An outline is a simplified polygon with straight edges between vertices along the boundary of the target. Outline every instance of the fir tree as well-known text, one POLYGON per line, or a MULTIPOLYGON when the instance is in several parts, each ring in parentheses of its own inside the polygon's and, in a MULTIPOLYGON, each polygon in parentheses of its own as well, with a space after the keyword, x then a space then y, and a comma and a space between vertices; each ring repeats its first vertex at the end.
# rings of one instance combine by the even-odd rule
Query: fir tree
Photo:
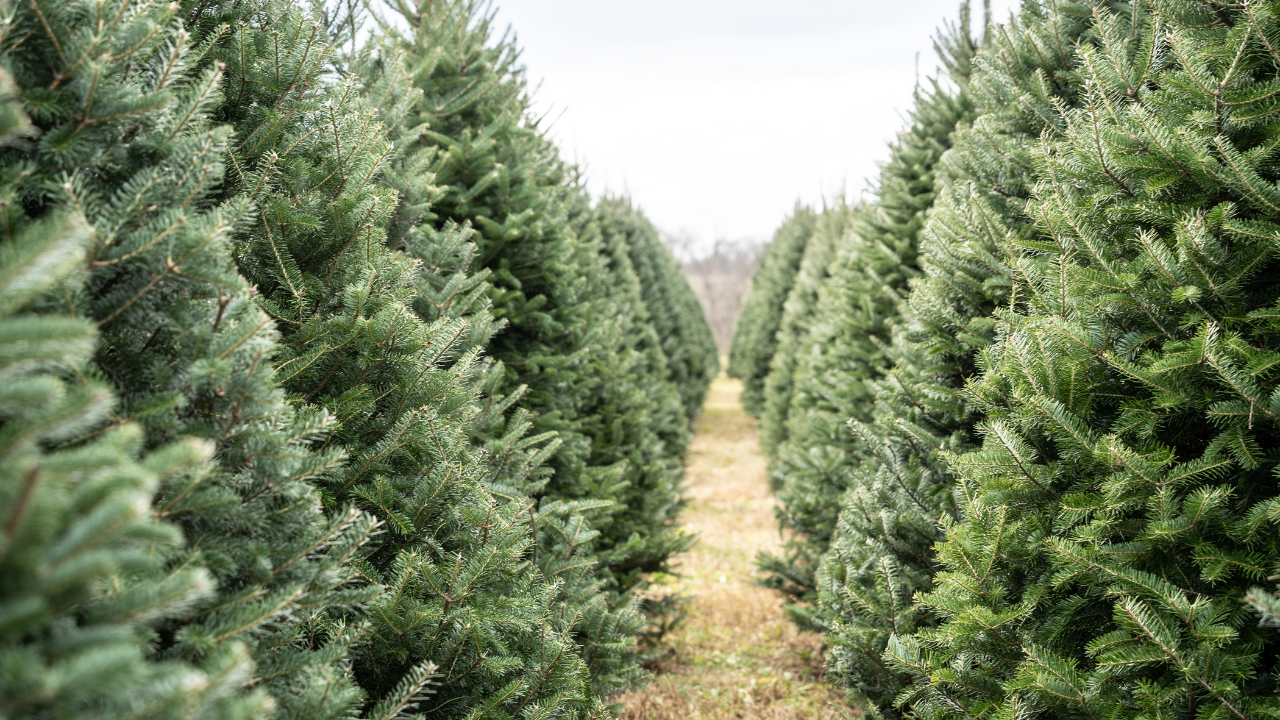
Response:
POLYGON ((923 277, 915 281, 888 352, 894 366, 883 379, 872 383, 875 395, 874 419, 852 424, 861 442, 852 453, 857 464, 831 546, 819 572, 820 600, 817 614, 833 647, 827 658, 830 678, 849 688, 879 716, 898 717, 893 701, 912 674, 889 666, 883 655, 889 637, 935 623, 938 617, 913 602, 914 594, 931 589, 938 564, 933 546, 941 537, 938 518, 955 516, 954 479, 942 456, 973 447, 979 414, 964 394, 965 381, 976 373, 975 354, 995 339, 993 310, 1007 301, 1012 276, 1002 257, 1010 238, 1025 235, 1031 222, 1024 210, 1032 179, 1030 154, 1041 134, 1058 130, 1043 123, 1056 103, 1075 103, 1077 88, 1069 55, 1046 51, 1089 39, 1089 14, 1077 6, 1025 3, 1020 14, 1007 25, 988 29, 989 40, 977 54, 966 90, 978 107, 973 127, 959 131, 938 170, 938 197, 922 233, 920 255, 923 277))
POLYGON ((605 198, 600 201, 597 211, 614 217, 615 232, 620 233, 637 278, 647 320, 657 334, 670 371, 670 377, 679 389, 686 417, 690 423, 700 412, 711 381, 719 371, 719 359, 714 337, 700 302, 675 257, 662 241, 658 231, 629 198, 605 198))
POLYGON ((578 400, 595 381, 582 371, 598 333, 584 321, 590 309, 583 296, 588 280, 574 264, 578 243, 567 218, 573 194, 569 169, 559 160, 554 147, 526 116, 528 102, 516 48, 509 37, 492 38, 492 15, 472 0, 433 0, 391 8, 409 24, 406 32, 384 25, 395 50, 403 54, 413 85, 421 92, 405 123, 405 131, 435 151, 429 168, 437 188, 430 214, 420 219, 436 228, 471 227, 470 241, 476 246, 473 274, 486 273, 491 311, 502 328, 488 342, 487 353, 503 365, 503 377, 492 390, 499 399, 525 391, 515 405, 528 409, 537 432, 556 431, 562 444, 550 465, 556 477, 576 478, 583 474, 591 440, 579 430, 578 400))
MULTIPOLYGON (((602 329, 598 352, 592 354, 596 374, 609 380, 600 384, 597 397, 583 409, 591 424, 585 426, 595 442, 590 464, 596 467, 620 467, 620 488, 604 497, 615 497, 619 507, 608 526, 616 544, 603 546, 604 560, 618 579, 618 587, 625 590, 642 586, 644 573, 668 570, 667 559, 691 545, 691 538, 676 524, 685 449, 691 438, 690 420, 681 401, 680 388, 673 380, 658 332, 651 323, 640 280, 631 261, 636 226, 657 234, 629 204, 605 200, 594 209, 592 230, 599 233, 599 252, 604 267, 586 274, 597 279, 593 284, 593 310, 599 314, 594 324, 602 329)), ((591 258, 583 258, 582 267, 591 268, 591 258)), ((693 318, 706 326, 704 316, 693 318)), ((581 496, 591 497, 589 488, 581 496)))
POLYGON ((535 436, 554 431, 561 444, 546 464, 553 472, 537 495, 550 500, 597 500, 588 518, 601 533, 596 542, 615 592, 631 592, 646 573, 661 569, 672 551, 687 544, 670 525, 676 492, 671 470, 656 471, 645 458, 679 458, 684 448, 660 443, 667 426, 660 387, 651 400, 636 394, 641 335, 611 336, 631 324, 632 300, 613 296, 615 289, 605 284, 608 269, 574 170, 565 164, 528 112, 529 101, 512 39, 491 37, 492 15, 474 0, 424 0, 419 4, 394 6, 409 27, 405 32, 384 23, 396 50, 404 53, 414 85, 421 91, 405 129, 418 133, 419 143, 437 150, 430 167, 440 191, 432 206, 435 218, 422 217, 439 230, 453 226, 473 228, 475 271, 488 269, 493 316, 504 325, 487 344, 487 353, 501 363, 502 375, 486 387, 494 397, 526 411, 535 436), (635 404, 658 403, 649 411, 635 404), (619 412, 634 419, 615 421, 619 412))
POLYGON ((1096 11, 1101 44, 1079 48, 1082 107, 1061 111, 1062 138, 1045 144, 1035 159, 1042 178, 1028 211, 1038 221, 1037 234, 1018 237, 1009 258, 1017 276, 1017 296, 1000 316, 1000 340, 982 355, 983 378, 971 390, 985 415, 982 449, 946 458, 960 479, 961 520, 948 526, 937 589, 922 599, 945 619, 937 628, 890 643, 895 662, 920 674, 918 685, 902 696, 923 717, 1000 717, 1015 712, 1069 717, 1256 718, 1280 716, 1273 666, 1278 638, 1244 603, 1260 580, 1276 573, 1276 381, 1273 368, 1279 265, 1274 251, 1277 203, 1271 149, 1280 131, 1270 90, 1280 79, 1273 8, 1192 2, 1151 2, 1129 12, 1096 11))
MULTIPOLYGON (((486 487, 499 502, 515 502, 528 507, 527 518, 532 539, 531 558, 558 589, 551 602, 561 628, 571 633, 589 667, 595 692, 603 697, 636 685, 642 680, 636 639, 645 621, 635 598, 621 597, 608 589, 595 548, 599 533, 586 518, 616 507, 612 502, 591 500, 577 502, 547 499, 540 503, 531 497, 541 493, 551 473, 545 462, 560 445, 553 432, 531 434, 532 422, 527 409, 510 410, 521 399, 524 388, 504 397, 494 390, 505 380, 503 365, 487 357, 476 363, 474 389, 480 404, 472 422, 473 442, 482 449, 486 487)), ((467 334, 454 351, 461 354, 485 346, 504 324, 493 317, 488 269, 475 267, 474 229, 447 223, 438 228, 432 223, 431 201, 438 193, 430 169, 438 148, 417 142, 421 129, 415 127, 410 113, 422 91, 412 87, 399 53, 393 48, 370 46, 349 61, 365 83, 363 94, 377 107, 390 139, 398 145, 400 153, 389 161, 383 180, 397 191, 399 201, 388 227, 387 245, 399 248, 420 262, 413 307, 429 323, 450 318, 464 320, 467 334)))
MULTIPOLYGON (((935 167, 951 143, 952 132, 970 119, 972 106, 964 92, 946 89, 935 79, 930 90, 918 89, 910 123, 890 149, 890 159, 882 169, 873 200, 855 213, 847 240, 839 249, 832 272, 820 288, 812 322, 793 371, 795 389, 790 402, 787 439, 778 449, 770 470, 780 481, 778 516, 787 539, 783 556, 762 556, 758 562, 768 575, 765 581, 804 605, 791 607, 806 624, 817 592, 814 576, 820 558, 830 544, 845 491, 849 489, 861 449, 847 422, 871 420, 873 386, 869 382, 881 376, 890 360, 885 351, 910 279, 919 275, 919 236, 935 195, 935 167)), ((938 44, 953 50, 946 56, 952 66, 966 67, 976 45, 970 37, 967 7, 949 36, 938 44)), ((963 83, 967 78, 958 76, 942 82, 963 83)))
MULTIPOLYGON (((833 269, 833 262, 849 239, 848 232, 857 208, 839 200, 815 216, 812 233, 805 245, 804 252, 792 286, 786 298, 775 341, 776 349, 771 358, 768 373, 764 381, 764 404, 760 419, 760 437, 766 455, 773 458, 781 444, 787 439, 789 414, 794 393, 797 367, 810 349, 805 341, 813 323, 819 319, 816 314, 818 298, 822 285, 833 269)), ((771 467, 770 482, 775 489, 780 486, 780 480, 771 467)))
POLYGON ((330 613, 331 623, 345 617, 368 620, 371 631, 353 656, 355 675, 369 695, 368 717, 391 717, 413 709, 432 717, 504 717, 536 712, 543 717, 575 717, 603 711, 591 690, 587 670, 554 607, 556 590, 531 563, 528 508, 523 502, 499 502, 484 488, 488 467, 474 450, 474 347, 466 349, 469 332, 465 321, 443 317, 428 325, 413 310, 419 265, 408 256, 388 250, 384 230, 400 200, 379 178, 394 153, 376 112, 365 104, 354 79, 328 80, 325 65, 331 50, 319 23, 286 6, 266 6, 247 16, 214 52, 227 66, 227 99, 219 113, 238 128, 232 146, 236 171, 226 191, 245 194, 260 207, 257 225, 237 235, 236 257, 243 272, 258 285, 262 304, 282 328, 283 349, 276 362, 285 387, 301 401, 325 407, 340 423, 319 448, 340 448, 350 458, 323 480, 333 500, 355 502, 385 522, 386 532, 356 561, 364 577, 387 588, 363 613, 330 613))
POLYGON ((760 264, 752 278, 750 292, 746 298, 735 326, 730 351, 727 374, 743 381, 741 403, 749 415, 759 418, 764 408, 764 386, 777 346, 777 333, 782 321, 784 305, 793 285, 802 259, 815 227, 816 213, 808 208, 797 206, 790 217, 784 221, 766 247, 760 264))
MULTIPOLYGON (((179 660, 157 661, 150 651, 157 623, 185 615, 214 590, 208 574, 203 568, 165 569, 165 555, 181 543, 181 530, 150 513, 150 500, 162 480, 202 461, 207 448, 191 441, 160 448, 139 463, 143 432, 134 423, 115 427, 71 448, 60 444, 100 424, 111 411, 113 395, 101 382, 68 382, 69 377, 89 375, 96 330, 87 320, 31 311, 54 285, 71 286, 82 272, 89 229, 81 217, 63 212, 37 222, 27 221, 10 191, 0 209, 4 229, 0 239, 0 419, 0 504, 6 511, 0 558, 0 715, 35 719, 73 717, 118 718, 250 718, 266 710, 262 692, 244 695, 239 691, 253 668, 242 650, 223 653, 197 666, 179 660)), ((5 101, 0 140, 12 147, 27 123, 16 103, 5 101)), ((1 70, 0 83, 8 95, 14 88, 1 70)))
POLYGON ((167 480, 155 499, 155 513, 181 526, 186 542, 165 557, 169 574, 207 567, 218 589, 164 617, 154 642, 157 655, 205 665, 228 664, 248 650, 253 674, 240 679, 251 698, 265 689, 281 714, 345 718, 362 699, 342 659, 356 635, 354 628, 321 627, 320 610, 367 602, 378 590, 360 587, 347 559, 372 530, 372 519, 350 508, 324 514, 312 482, 340 460, 340 452, 308 448, 331 424, 325 412, 293 410, 277 387, 270 360, 278 350, 272 323, 254 304, 253 293, 231 263, 228 239, 233 228, 249 219, 249 206, 239 197, 216 203, 229 129, 212 127, 207 114, 218 101, 222 71, 183 27, 178 7, 118 2, 96 3, 75 1, 18 5, 3 48, 40 141, 3 150, 9 200, 40 218, 68 207, 83 214, 92 230, 84 261, 90 272, 83 284, 61 286, 48 311, 90 319, 101 333, 95 365, 120 397, 102 428, 87 427, 70 443, 87 442, 116 425, 134 421, 146 431, 142 447, 147 457, 185 435, 203 439, 214 447, 211 460, 167 480))

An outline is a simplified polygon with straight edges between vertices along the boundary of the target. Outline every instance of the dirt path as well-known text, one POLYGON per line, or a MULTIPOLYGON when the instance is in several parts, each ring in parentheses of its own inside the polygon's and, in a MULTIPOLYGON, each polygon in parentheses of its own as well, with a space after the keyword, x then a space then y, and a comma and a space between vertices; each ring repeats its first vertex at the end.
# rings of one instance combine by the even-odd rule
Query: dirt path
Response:
POLYGON ((755 421, 745 414, 738 401, 742 383, 722 377, 713 384, 691 446, 685 523, 701 540, 679 560, 680 577, 670 583, 693 598, 688 616, 661 644, 667 654, 652 666, 656 676, 650 687, 617 699, 625 704, 624 720, 710 719, 821 720, 840 717, 839 694, 819 683, 822 668, 820 635, 800 632, 782 616, 778 594, 754 585, 756 552, 780 547, 755 421))

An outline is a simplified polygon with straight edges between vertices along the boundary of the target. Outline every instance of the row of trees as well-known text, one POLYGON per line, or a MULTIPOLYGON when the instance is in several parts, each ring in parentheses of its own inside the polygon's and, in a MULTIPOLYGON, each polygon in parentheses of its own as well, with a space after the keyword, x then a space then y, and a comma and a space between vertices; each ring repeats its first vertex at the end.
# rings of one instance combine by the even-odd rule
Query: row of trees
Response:
POLYGON ((592 200, 531 113, 514 41, 494 33, 492 12, 475 0, 436 0, 327 10, 288 1, 34 0, 0 7, 0 597, 0 717, 19 718, 578 718, 607 716, 604 698, 643 680, 636 640, 655 608, 639 604, 649 576, 692 540, 676 526, 683 456, 692 421, 718 363, 707 324, 675 262, 644 215, 624 199, 592 200))
POLYGON ((918 90, 909 125, 896 140, 873 193, 858 205, 798 211, 779 231, 765 256, 733 347, 730 371, 745 380, 747 407, 760 417, 788 541, 783 556, 760 558, 766 581, 790 594, 795 617, 827 633, 829 678, 848 688, 873 717, 1256 718, 1280 716, 1276 581, 1280 573, 1280 354, 1280 195, 1274 147, 1280 136, 1280 16, 1274 3, 1167 0, 1026 1, 1007 22, 970 27, 968 9, 939 35, 943 76, 918 90))

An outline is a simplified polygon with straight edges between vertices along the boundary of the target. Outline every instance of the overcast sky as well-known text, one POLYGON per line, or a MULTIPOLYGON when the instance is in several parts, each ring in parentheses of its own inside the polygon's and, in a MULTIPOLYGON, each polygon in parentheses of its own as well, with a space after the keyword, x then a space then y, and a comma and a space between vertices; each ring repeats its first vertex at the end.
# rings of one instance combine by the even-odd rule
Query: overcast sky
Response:
MULTIPOLYGON (((535 109, 554 121, 552 132, 566 156, 584 166, 592 193, 627 191, 663 231, 689 234, 702 245, 717 239, 767 238, 796 202, 815 203, 842 192, 856 197, 886 155, 886 143, 897 131, 910 104, 918 52, 921 77, 928 77, 937 65, 930 38, 943 20, 956 18, 959 0, 644 0, 497 0, 499 25, 515 29, 535 94, 535 109)), ((996 20, 1005 19, 1016 0, 993 0, 996 20)))

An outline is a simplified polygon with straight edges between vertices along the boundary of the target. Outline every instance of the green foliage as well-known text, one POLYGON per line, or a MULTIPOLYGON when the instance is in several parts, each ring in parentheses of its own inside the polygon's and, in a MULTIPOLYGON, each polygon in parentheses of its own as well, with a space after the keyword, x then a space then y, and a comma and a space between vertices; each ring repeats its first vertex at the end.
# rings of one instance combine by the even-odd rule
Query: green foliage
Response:
POLYGON ((361 612, 329 612, 328 628, 340 628, 343 621, 368 621, 369 635, 353 654, 355 676, 371 699, 366 711, 372 717, 391 717, 415 710, 430 716, 512 717, 534 712, 543 717, 578 717, 602 711, 564 619, 555 606, 559 586, 547 583, 532 560, 528 505, 499 501, 484 487, 493 470, 472 444, 476 414, 475 347, 466 322, 447 316, 428 323, 413 311, 420 265, 407 255, 388 249, 384 229, 401 201, 396 192, 378 181, 394 154, 376 111, 365 103, 354 80, 328 80, 324 64, 330 51, 320 26, 296 10, 284 6, 259 9, 217 48, 234 89, 220 112, 237 126, 234 160, 237 171, 227 190, 245 194, 261 207, 256 225, 237 235, 236 260, 261 293, 261 303, 282 327, 283 349, 276 361, 284 386, 300 401, 325 407, 340 423, 318 447, 341 449, 349 458, 321 480, 333 502, 354 502, 383 521, 385 532, 355 561, 363 576, 386 590, 361 612))
POLYGON ((971 127, 958 131, 938 170, 938 194, 919 242, 922 277, 915 281, 887 352, 893 363, 887 375, 872 383, 875 405, 851 426, 860 441, 851 455, 855 468, 831 545, 819 571, 819 619, 833 647, 828 657, 829 677, 847 687, 881 717, 898 717, 892 701, 912 675, 886 663, 883 654, 891 634, 907 635, 937 622, 937 616, 913 602, 915 594, 932 589, 938 562, 933 547, 942 538, 938 518, 956 518, 952 476, 943 455, 973 448, 976 422, 982 417, 964 391, 966 381, 978 372, 974 356, 995 339, 994 310, 1007 302, 1013 278, 1002 256, 1011 239, 1026 236, 1032 221, 1024 212, 1031 182, 1031 154, 1046 127, 1042 118, 1056 103, 1074 103, 1078 86, 1068 58, 1044 50, 1089 40, 1089 14, 1067 3, 1045 8, 1028 2, 1016 20, 993 34, 978 52, 965 90, 978 107, 971 127), (1038 94, 1047 87, 1054 92, 1048 97, 1038 94))
MULTIPOLYGON (((181 530, 152 516, 149 500, 162 480, 200 462, 207 449, 192 441, 165 447, 137 461, 143 434, 135 423, 112 428, 71 448, 61 444, 98 425, 111 412, 112 394, 101 382, 67 382, 70 376, 86 373, 95 343, 94 325, 83 319, 32 312, 42 294, 61 282, 71 284, 83 266, 88 229, 80 217, 60 214, 32 224, 6 208, 0 250, 0 359, 0 507, 5 508, 0 553, 0 716, 31 718, 93 717, 98 718, 247 718, 264 708, 262 692, 240 697, 239 688, 252 668, 243 651, 231 651, 198 666, 177 660, 155 661, 150 652, 157 623, 186 614, 214 590, 207 571, 191 567, 165 571, 165 555, 181 543, 181 530)), ((26 116, 10 105, 4 130, 21 130, 26 116)))
POLYGON ((792 289, 803 257, 816 226, 817 213, 808 208, 797 206, 792 215, 783 222, 766 248, 751 282, 751 289, 745 300, 735 327, 729 355, 728 374, 743 381, 741 401, 748 414, 759 418, 764 409, 766 379, 778 345, 777 334, 782 322, 784 305, 792 289))
POLYGON ((583 370, 599 332, 585 321, 591 309, 586 299, 589 279, 576 267, 584 252, 568 217, 576 197, 571 172, 535 124, 526 117, 529 102, 511 38, 491 38, 492 16, 473 0, 426 0, 420 5, 398 5, 393 8, 409 29, 386 26, 394 50, 403 55, 412 85, 421 92, 406 118, 404 131, 435 151, 426 169, 434 175, 435 194, 429 213, 420 218, 438 230, 452 226, 472 229, 468 239, 475 247, 472 274, 486 273, 488 299, 501 330, 488 341, 487 354, 502 363, 502 375, 491 391, 500 399, 524 392, 514 404, 529 411, 535 433, 555 431, 562 445, 550 461, 552 494, 558 482, 588 475, 586 459, 591 450, 591 438, 580 429, 579 403, 597 381, 583 370))
MULTIPOLYGON (((846 241, 850 226, 858 209, 840 200, 816 214, 792 287, 787 295, 775 340, 776 348, 771 357, 768 374, 764 381, 764 404, 760 418, 761 442, 767 455, 773 457, 782 443, 787 439, 789 414, 799 365, 813 349, 807 342, 810 329, 814 323, 822 320, 816 315, 820 290, 834 268, 834 261, 846 241)), ((771 473, 770 482, 776 490, 782 480, 771 473)))
POLYGON ((1280 627, 1280 598, 1275 593, 1259 588, 1255 588, 1245 597, 1247 603, 1261 615, 1261 624, 1266 627, 1280 627))
POLYGON ((34 0, 4 9, 0 33, 0 329, 6 390, 0 396, 6 522, 0 554, 5 622, 0 624, 0 715, 28 717, 600 717, 602 697, 642 681, 635 640, 645 621, 637 591, 691 540, 676 524, 684 447, 718 359, 701 309, 653 226, 627 202, 611 200, 593 208, 577 177, 532 119, 514 44, 490 38, 491 14, 470 0, 427 0, 419 7, 397 5, 410 27, 363 49, 355 11, 330 24, 292 2, 136 4, 130 0, 34 0), (336 40, 352 41, 350 53, 334 54, 336 40))
MULTIPOLYGON (((504 380, 504 366, 487 359, 476 362, 472 391, 479 394, 479 410, 471 421, 473 442, 483 448, 484 484, 498 502, 526 505, 532 543, 530 558, 557 587, 551 602, 558 626, 571 634, 589 668, 595 692, 603 697, 635 685, 642 679, 635 639, 645 621, 634 598, 621 597, 607 589, 596 551, 598 532, 586 518, 617 507, 607 500, 566 501, 545 498, 540 504, 528 497, 542 491, 551 473, 545 462, 560 445, 553 431, 532 435, 528 409, 509 410, 524 396, 523 387, 505 398, 494 391, 504 380)), ((364 95, 378 108, 389 138, 405 151, 388 161, 383 181, 397 190, 400 200, 388 226, 388 245, 401 248, 420 262, 412 303, 419 316, 430 323, 451 318, 465 321, 465 337, 456 344, 455 354, 485 347, 504 324, 493 318, 488 269, 475 267, 474 230, 448 222, 438 228, 431 222, 430 199, 438 194, 430 168, 438 149, 418 142, 421 129, 414 129, 411 112, 421 92, 411 86, 395 49, 383 47, 381 53, 354 58, 365 82, 364 95)))
POLYGON ((595 542, 605 579, 616 594, 630 593, 689 541, 673 526, 679 470, 689 423, 680 406, 670 407, 671 369, 659 345, 654 347, 643 297, 636 297, 635 281, 610 277, 619 267, 626 253, 609 255, 607 237, 602 240, 576 176, 528 113, 529 101, 512 39, 491 37, 492 16, 475 0, 425 0, 417 5, 395 5, 408 30, 384 25, 395 51, 404 54, 412 84, 420 91, 403 128, 435 153, 427 165, 439 190, 419 222, 432 223, 431 234, 461 227, 475 248, 468 274, 485 274, 489 304, 501 330, 491 335, 485 350, 500 368, 485 386, 494 401, 523 411, 535 438, 554 432, 560 447, 545 462, 551 473, 524 490, 546 500, 593 501, 578 506, 600 534, 595 542))
POLYGON ((246 703, 270 693, 277 712, 314 717, 346 717, 362 699, 343 660, 356 632, 322 624, 321 609, 349 607, 369 600, 378 590, 360 586, 347 558, 372 531, 372 519, 350 508, 324 514, 311 481, 341 460, 340 452, 309 447, 332 425, 326 412, 292 409, 277 386, 270 360, 279 351, 272 323, 254 303, 254 291, 240 276, 230 258, 229 235, 251 215, 243 197, 216 202, 230 130, 213 126, 207 116, 219 99, 223 70, 208 59, 209 44, 196 42, 179 21, 180 6, 64 1, 19 4, 5 30, 3 57, 19 86, 37 138, 4 150, 4 205, 42 218, 67 208, 81 213, 92 230, 83 264, 90 270, 83 284, 67 282, 45 298, 44 311, 92 320, 101 335, 95 365, 75 377, 89 389, 100 374, 120 397, 116 408, 68 442, 89 443, 115 425, 134 422, 146 432, 140 446, 147 462, 184 435, 211 443, 211 459, 167 479, 155 498, 155 513, 182 528, 186 543, 166 549, 163 571, 177 577, 206 567, 217 587, 161 616, 151 653, 236 675, 222 680, 246 693, 246 703))
MULTIPOLYGON (((601 542, 602 557, 622 590, 642 587, 644 573, 668 570, 667 559, 692 545, 692 538, 676 524, 684 450, 691 438, 690 423, 665 355, 662 340, 650 318, 638 276, 631 261, 632 254, 646 256, 645 250, 667 252, 662 245, 632 248, 636 235, 657 233, 630 204, 605 199, 595 208, 592 219, 599 236, 597 256, 603 260, 599 270, 586 272, 592 282, 593 325, 602 329, 598 352, 591 354, 595 375, 606 379, 584 410, 593 444, 590 466, 617 469, 614 487, 582 487, 574 496, 615 498, 617 505, 604 529, 619 540, 601 542)), ((705 317, 694 317, 706 327, 705 317)))
POLYGON ((981 448, 944 457, 959 479, 960 521, 948 522, 936 589, 921 599, 944 620, 939 626, 890 641, 891 662, 917 680, 899 699, 922 717, 1008 717, 1016 713, 1063 717, 1152 718, 1259 718, 1280 716, 1274 672, 1277 632, 1244 602, 1266 609, 1271 599, 1255 586, 1277 572, 1277 382, 1273 366, 1280 267, 1274 239, 1277 219, 1272 148, 1280 136, 1271 89, 1280 81, 1279 22, 1271 6, 1156 1, 1129 11, 1096 9, 1099 42, 1079 48, 1080 107, 1057 106, 1052 122, 1063 130, 1033 157, 1041 178, 1028 209, 1038 232, 1011 236, 1008 257, 1017 291, 999 317, 999 341, 979 356, 983 375, 970 392, 983 415, 981 448))
POLYGON ((678 262, 662 241, 658 231, 629 198, 603 198, 597 209, 614 217, 617 231, 625 236, 625 246, 636 275, 649 324, 653 326, 667 360, 671 379, 679 390, 686 417, 691 421, 699 414, 709 385, 719 371, 719 359, 714 337, 700 302, 678 262))
MULTIPOLYGON (((794 391, 789 403, 787 437, 772 459, 771 474, 778 480, 778 517, 787 539, 783 556, 762 555, 758 563, 767 574, 766 583, 783 590, 797 603, 791 610, 807 623, 817 592, 814 573, 833 536, 843 494, 851 485, 853 472, 861 461, 859 444, 846 422, 871 420, 872 380, 882 375, 889 360, 885 349, 909 280, 919 274, 917 257, 920 232, 934 197, 934 171, 943 153, 950 147, 952 132, 971 115, 971 106, 963 93, 945 91, 935 82, 931 92, 918 91, 911 123, 890 148, 890 161, 883 167, 874 202, 854 211, 851 227, 838 250, 832 272, 820 288, 809 330, 793 371, 794 391)), ((967 37, 962 52, 973 53, 967 21, 959 29, 967 37)))

